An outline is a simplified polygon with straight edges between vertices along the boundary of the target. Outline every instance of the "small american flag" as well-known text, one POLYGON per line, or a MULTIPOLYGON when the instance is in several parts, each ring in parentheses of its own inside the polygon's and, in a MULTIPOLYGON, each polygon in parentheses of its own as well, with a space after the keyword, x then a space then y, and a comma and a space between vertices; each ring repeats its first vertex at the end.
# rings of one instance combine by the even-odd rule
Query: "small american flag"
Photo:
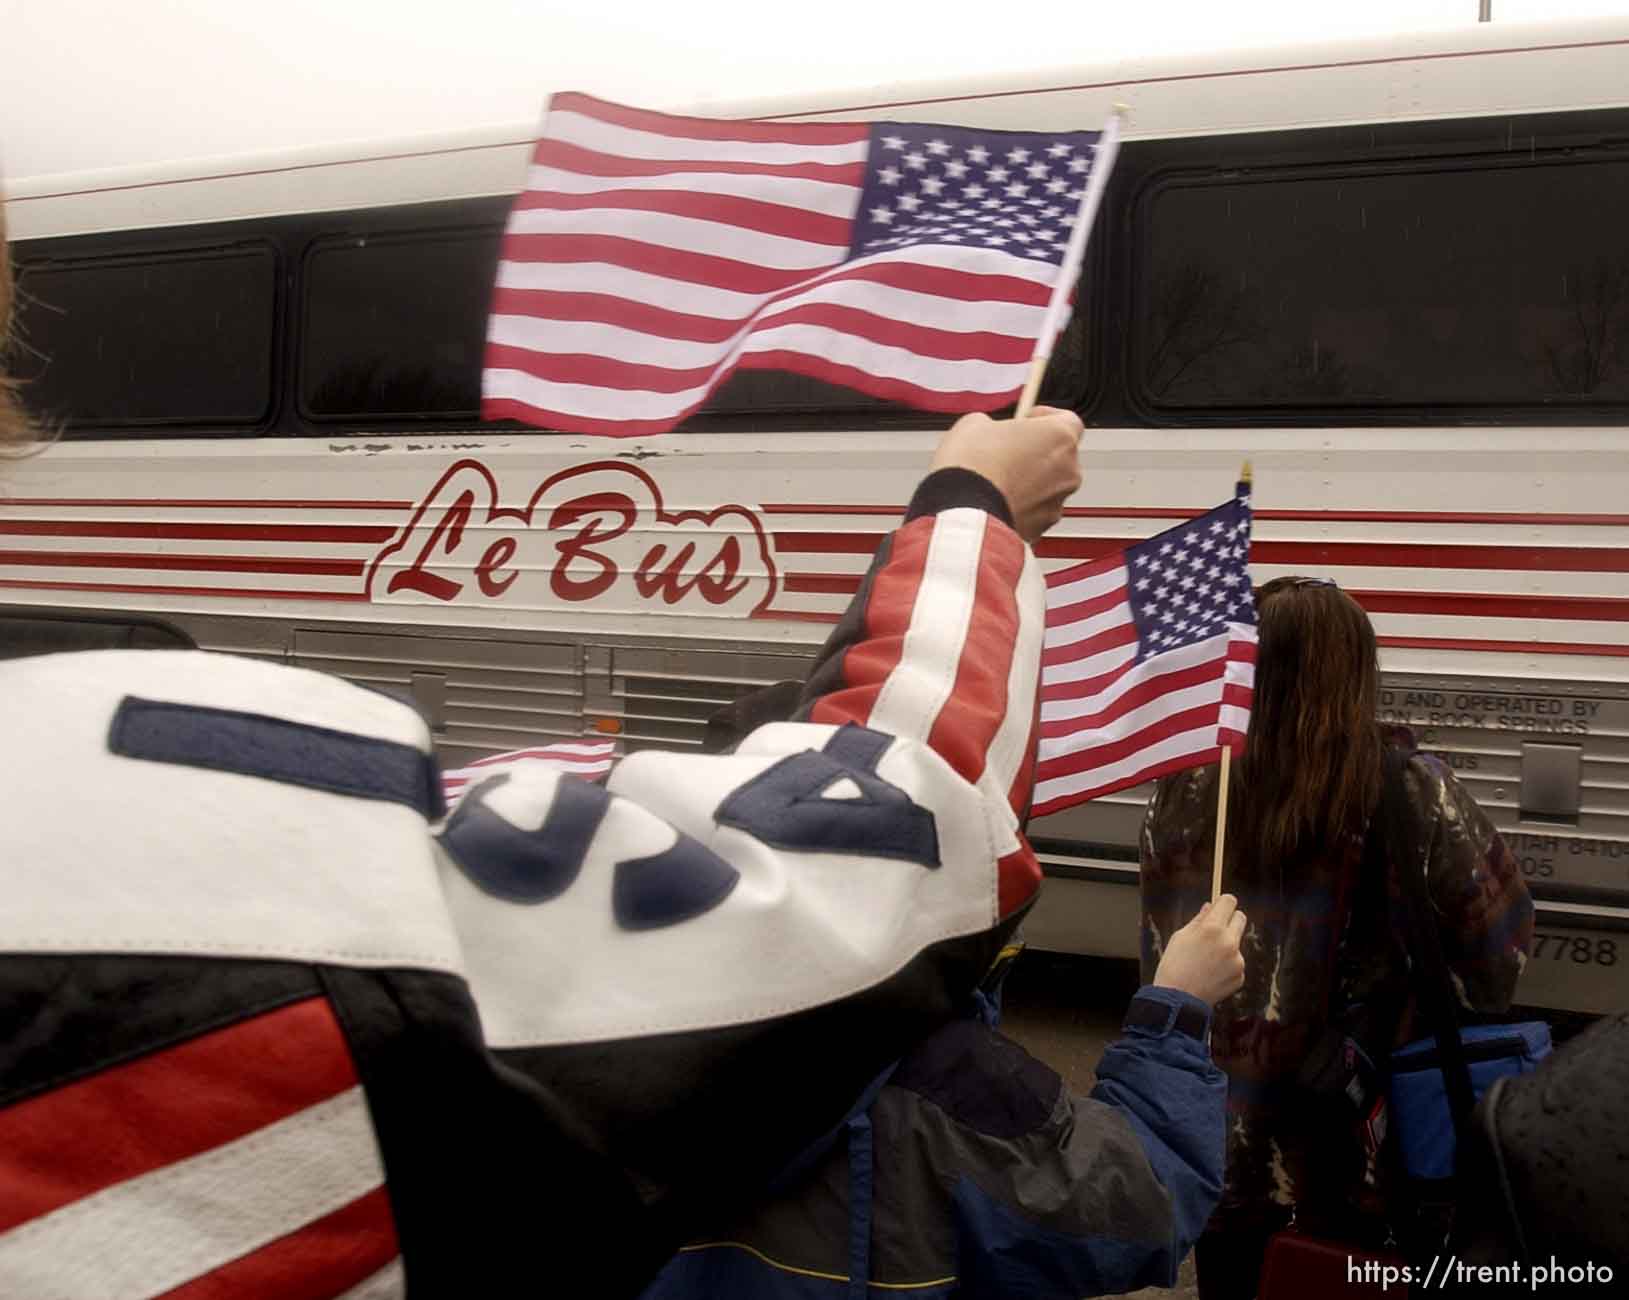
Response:
POLYGON ((1224 745, 1237 751, 1248 728, 1253 692, 1256 634, 1254 603, 1248 572, 1252 509, 1248 484, 1240 482, 1234 499, 1196 518, 1117 553, 1048 575, 1046 630, 1042 664, 1041 721, 1033 815, 1040 816, 1178 770, 1218 760, 1224 745))
POLYGON ((521 763, 541 762, 559 771, 574 774, 590 780, 600 779, 609 772, 615 761, 615 741, 562 742, 500 753, 474 760, 463 767, 444 771, 442 775, 444 793, 448 811, 452 810, 469 787, 521 763))
POLYGON ((1100 132, 1022 133, 897 123, 790 123, 706 120, 634 110, 568 92, 553 96, 527 182, 510 215, 496 280, 483 379, 483 414, 574 432, 631 435, 668 431, 700 406, 736 367, 790 370, 933 411, 993 410, 1015 400, 1024 382, 1096 160, 1100 132))

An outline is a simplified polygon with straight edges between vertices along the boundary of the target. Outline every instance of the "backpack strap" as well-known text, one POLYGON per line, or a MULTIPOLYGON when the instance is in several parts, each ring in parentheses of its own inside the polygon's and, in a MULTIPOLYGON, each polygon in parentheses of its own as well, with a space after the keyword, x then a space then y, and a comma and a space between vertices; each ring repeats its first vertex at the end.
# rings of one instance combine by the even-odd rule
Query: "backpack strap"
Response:
POLYGON ((825 1159, 846 1134, 853 1136, 853 1121, 867 1118, 870 1109, 900 1063, 897 1059, 873 1079, 841 1120, 802 1151, 777 1174, 767 1189, 767 1193, 773 1196, 782 1194, 807 1177, 821 1161, 825 1159))
POLYGON ((1393 868, 1397 874, 1407 920, 1409 956, 1418 974, 1413 987, 1436 1042, 1456 1138, 1462 1141, 1476 1104, 1461 1036, 1459 1003, 1444 955, 1439 928, 1428 892, 1429 848, 1422 863, 1403 834, 1409 815, 1404 775, 1412 751, 1389 746, 1384 751, 1384 770, 1379 815, 1393 868))
POLYGON ((848 1118, 849 1225, 847 1259, 848 1281, 845 1300, 866 1300, 869 1294, 872 1215, 874 1187, 874 1148, 872 1120, 868 1108, 848 1118))
POLYGON ((1508 1075, 1494 1080, 1485 1097, 1480 1116, 1497 1177, 1499 1202, 1515 1241, 1519 1259, 1524 1267, 1530 1265, 1531 1257, 1508 1168, 1498 1121, 1498 1110, 1508 1075))

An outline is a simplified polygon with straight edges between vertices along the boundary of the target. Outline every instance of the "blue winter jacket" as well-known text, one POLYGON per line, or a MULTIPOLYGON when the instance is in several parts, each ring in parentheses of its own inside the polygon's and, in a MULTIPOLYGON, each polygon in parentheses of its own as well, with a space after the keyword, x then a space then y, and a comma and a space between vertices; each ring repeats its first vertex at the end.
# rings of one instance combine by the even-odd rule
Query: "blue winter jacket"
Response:
POLYGON ((1178 1268, 1217 1204, 1223 1176, 1226 1078, 1211 1062, 1207 1044, 1209 1009, 1186 993, 1145 986, 1129 1004, 1123 1036, 1105 1050, 1090 1098, 1072 1096, 1056 1073, 984 1022, 955 1021, 927 1039, 892 1070, 872 1099, 812 1161, 724 1231, 686 1246, 645 1294, 644 1300, 829 1300, 1021 1296, 1029 1300, 1071 1299, 1174 1284, 1178 1268))

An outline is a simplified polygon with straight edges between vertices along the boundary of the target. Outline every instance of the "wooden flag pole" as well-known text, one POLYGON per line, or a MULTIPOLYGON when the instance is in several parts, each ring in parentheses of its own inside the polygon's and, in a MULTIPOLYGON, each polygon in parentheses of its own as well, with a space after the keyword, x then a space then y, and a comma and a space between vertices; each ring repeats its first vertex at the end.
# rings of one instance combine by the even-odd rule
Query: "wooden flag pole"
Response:
MULTIPOLYGON (((1228 793, 1230 769, 1231 745, 1224 745, 1221 752, 1218 788, 1218 799, 1214 853, 1211 901, 1215 902, 1220 896, 1221 890, 1228 802, 1228 793)), ((1250 461, 1245 461, 1241 470, 1240 481, 1248 486, 1252 481, 1252 467, 1250 461)))
POLYGON ((1221 754, 1218 793, 1218 805, 1214 855, 1211 901, 1215 902, 1220 896, 1221 890, 1228 798, 1231 746, 1223 746, 1221 754))
POLYGON ((1015 418, 1022 418, 1028 415, 1035 402, 1041 382, 1050 359, 1050 345, 1046 354, 1038 352, 1033 356, 1029 373, 1015 412, 1015 418))
POLYGON ((1101 134, 1082 199, 1036 345, 1028 376, 1015 411, 1015 418, 1025 418, 1033 407, 1070 294, 1079 276, 1088 236, 1118 151, 1120 128, 1128 110, 1126 105, 1117 103, 1101 134))

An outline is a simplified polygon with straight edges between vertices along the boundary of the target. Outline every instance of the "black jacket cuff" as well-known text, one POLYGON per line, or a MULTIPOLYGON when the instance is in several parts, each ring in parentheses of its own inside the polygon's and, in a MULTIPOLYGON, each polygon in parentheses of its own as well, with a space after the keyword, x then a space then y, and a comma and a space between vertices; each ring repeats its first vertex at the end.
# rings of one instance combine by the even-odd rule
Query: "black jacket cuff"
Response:
POLYGON ((952 508, 967 507, 982 509, 1011 527, 1014 522, 1010 508, 1003 494, 992 482, 974 471, 959 467, 948 467, 931 472, 919 485, 912 498, 906 514, 906 522, 952 508))
POLYGON ((1129 1005, 1123 1024, 1125 1031, 1139 1030, 1157 1037, 1173 1032, 1183 1033, 1203 1043, 1207 1038, 1211 1017, 1211 1009, 1198 999, 1187 993, 1160 986, 1146 986, 1140 989, 1129 1005))

